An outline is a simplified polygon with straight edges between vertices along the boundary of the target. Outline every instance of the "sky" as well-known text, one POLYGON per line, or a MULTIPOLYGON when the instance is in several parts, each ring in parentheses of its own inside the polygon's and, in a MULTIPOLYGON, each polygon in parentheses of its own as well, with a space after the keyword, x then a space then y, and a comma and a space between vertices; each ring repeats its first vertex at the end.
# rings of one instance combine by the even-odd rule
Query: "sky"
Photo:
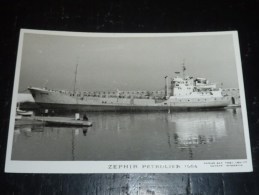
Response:
POLYGON ((95 91, 122 90, 159 90, 164 89, 164 76, 171 78, 176 77, 175 72, 182 70, 182 63, 185 62, 186 70, 186 75, 197 77, 204 77, 211 81, 219 84, 223 83, 223 87, 227 88, 238 87, 237 75, 233 39, 231 34, 217 35, 183 36, 166 36, 138 37, 107 37, 51 35, 30 33, 25 33, 22 50, 21 67, 19 87, 20 92, 26 89, 28 86, 41 87, 45 86, 51 89, 60 89, 73 90, 74 84, 76 64, 78 64, 76 86, 77 90, 95 91))

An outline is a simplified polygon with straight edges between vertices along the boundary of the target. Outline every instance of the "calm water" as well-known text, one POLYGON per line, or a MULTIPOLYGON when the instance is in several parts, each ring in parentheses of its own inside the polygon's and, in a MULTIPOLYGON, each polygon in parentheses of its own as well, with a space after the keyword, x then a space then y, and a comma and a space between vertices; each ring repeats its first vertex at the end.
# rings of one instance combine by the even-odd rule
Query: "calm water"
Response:
POLYGON ((93 122, 93 126, 88 128, 47 127, 41 126, 29 126, 16 128, 14 132, 12 159, 15 160, 199 160, 222 159, 242 159, 246 158, 245 145, 242 120, 242 114, 240 109, 228 109, 230 110, 212 111, 164 113, 88 113, 89 120, 93 122))

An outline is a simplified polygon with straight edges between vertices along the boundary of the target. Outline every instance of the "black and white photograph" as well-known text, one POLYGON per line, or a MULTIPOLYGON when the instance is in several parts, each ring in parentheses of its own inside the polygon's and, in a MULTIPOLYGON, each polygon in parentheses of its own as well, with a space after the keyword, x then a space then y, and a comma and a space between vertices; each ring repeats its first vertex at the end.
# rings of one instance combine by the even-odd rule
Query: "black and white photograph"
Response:
POLYGON ((5 172, 50 173, 116 173, 123 172, 142 173, 237 172, 252 172, 251 154, 243 78, 237 31, 184 33, 90 33, 34 30, 22 29, 20 35, 10 120, 5 172))

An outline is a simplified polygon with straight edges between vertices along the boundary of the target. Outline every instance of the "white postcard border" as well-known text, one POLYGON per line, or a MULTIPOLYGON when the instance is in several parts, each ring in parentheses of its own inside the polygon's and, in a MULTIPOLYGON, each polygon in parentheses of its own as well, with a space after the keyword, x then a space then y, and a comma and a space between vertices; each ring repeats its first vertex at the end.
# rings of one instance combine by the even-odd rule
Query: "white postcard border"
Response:
POLYGON ((72 32, 49 31, 41 30, 37 30, 21 29, 18 50, 13 91, 9 128, 5 168, 5 172, 24 173, 216 173, 220 172, 224 173, 231 172, 253 172, 249 133, 245 95, 239 44, 237 31, 212 32, 188 33, 94 33, 72 32), (22 53, 24 33, 29 33, 47 35, 67 36, 86 37, 157 37, 196 36, 226 35, 228 34, 233 36, 234 47, 235 51, 237 73, 240 92, 240 97, 242 113, 245 142, 247 159, 223 160, 174 160, 154 161, 150 160, 146 161, 25 161, 11 160, 15 120, 16 98, 17 100, 20 73, 22 53))

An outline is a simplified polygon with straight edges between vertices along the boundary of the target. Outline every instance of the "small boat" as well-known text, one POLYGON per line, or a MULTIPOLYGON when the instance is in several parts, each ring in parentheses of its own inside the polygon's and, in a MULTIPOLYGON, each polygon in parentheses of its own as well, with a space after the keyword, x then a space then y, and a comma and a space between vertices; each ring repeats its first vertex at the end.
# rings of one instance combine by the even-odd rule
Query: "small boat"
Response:
POLYGON ((241 105, 239 104, 231 104, 226 107, 224 107, 228 109, 229 108, 234 108, 241 107, 241 105))
POLYGON ((22 119, 22 116, 20 115, 16 115, 15 118, 15 120, 19 120, 22 119))
POLYGON ((16 110, 16 114, 22 116, 32 116, 33 115, 33 111, 28 111, 20 110, 18 107, 16 110))
POLYGON ((42 121, 38 121, 33 118, 35 117, 26 117, 18 116, 18 120, 16 117, 15 126, 15 127, 19 127, 30 126, 42 126, 43 124, 43 122, 42 121))
POLYGON ((83 120, 75 120, 74 118, 60 117, 35 117, 35 120, 45 122, 45 124, 55 126, 77 126, 77 127, 81 126, 88 127, 92 126, 92 122, 83 120))

